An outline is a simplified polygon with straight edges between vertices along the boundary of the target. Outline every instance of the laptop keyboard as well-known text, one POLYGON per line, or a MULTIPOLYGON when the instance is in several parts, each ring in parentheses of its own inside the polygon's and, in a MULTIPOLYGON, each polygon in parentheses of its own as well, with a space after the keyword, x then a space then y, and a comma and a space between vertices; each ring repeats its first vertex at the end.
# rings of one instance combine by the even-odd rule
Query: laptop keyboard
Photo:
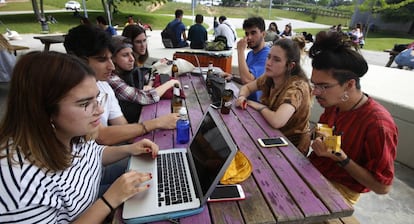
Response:
POLYGON ((184 166, 184 161, 182 153, 176 152, 177 153, 159 154, 157 159, 158 185, 158 206, 160 207, 166 205, 168 206, 178 204, 190 202, 193 200, 190 193, 189 185, 186 172, 184 166))

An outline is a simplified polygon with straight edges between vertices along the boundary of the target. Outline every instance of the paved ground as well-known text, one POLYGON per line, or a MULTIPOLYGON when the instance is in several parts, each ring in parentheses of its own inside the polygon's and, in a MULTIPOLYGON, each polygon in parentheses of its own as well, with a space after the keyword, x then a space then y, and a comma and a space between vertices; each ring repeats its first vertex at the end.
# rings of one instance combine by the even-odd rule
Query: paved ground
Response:
MULTIPOLYGON (((392 191, 387 195, 383 196, 379 196, 374 193, 367 193, 362 195, 361 199, 355 207, 355 217, 363 224, 399 224, 414 223, 414 170, 396 162, 396 176, 392 191)), ((149 37, 149 50, 151 57, 158 58, 164 57, 171 58, 176 49, 167 49, 163 48, 160 38, 160 31, 152 31, 148 33, 149 37)), ((375 52, 362 50, 362 53, 370 65, 384 66, 388 60, 388 54, 383 52, 375 52)), ((29 46, 33 50, 42 50, 43 46, 39 40, 34 39, 32 34, 21 35, 23 39, 11 41, 14 44, 29 46)), ((8 83, 0 83, 0 117, 3 115, 6 96, 8 89, 8 83)), ((64 48, 62 44, 53 44, 50 50, 60 51, 64 52, 64 48)), ((237 64, 235 52, 233 50, 233 65, 237 64)), ((300 26, 298 22, 296 28, 300 26)), ((284 24, 282 21, 280 24, 284 24)))

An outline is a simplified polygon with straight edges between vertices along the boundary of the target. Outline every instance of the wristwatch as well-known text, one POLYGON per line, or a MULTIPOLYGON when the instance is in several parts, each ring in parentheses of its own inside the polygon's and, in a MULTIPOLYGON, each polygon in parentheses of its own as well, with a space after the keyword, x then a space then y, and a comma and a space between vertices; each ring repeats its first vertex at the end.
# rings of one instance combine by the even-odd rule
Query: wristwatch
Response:
POLYGON ((341 161, 339 161, 337 162, 338 166, 343 167, 344 167, 349 164, 350 160, 351 160, 350 157, 347 157, 347 158, 341 161))

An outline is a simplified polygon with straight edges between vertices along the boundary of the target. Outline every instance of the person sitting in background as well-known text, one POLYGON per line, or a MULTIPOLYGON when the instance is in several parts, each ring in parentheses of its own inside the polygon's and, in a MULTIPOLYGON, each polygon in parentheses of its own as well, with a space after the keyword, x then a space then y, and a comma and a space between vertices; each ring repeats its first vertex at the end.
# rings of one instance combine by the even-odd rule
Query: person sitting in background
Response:
POLYGON ((343 33, 342 26, 342 24, 338 24, 336 28, 336 32, 343 33))
POLYGON ((187 40, 187 36, 185 32, 186 30, 186 28, 182 21, 183 16, 184 14, 183 10, 179 9, 178 8, 175 12, 175 19, 168 23, 166 27, 166 29, 170 29, 175 32, 175 36, 177 41, 178 41, 177 46, 173 46, 176 47, 187 47, 188 45, 187 40))
POLYGON ((143 24, 141 20, 139 18, 137 21, 137 24, 143 28, 145 29, 143 30, 148 30, 152 31, 152 26, 149 24, 143 24))
POLYGON ((130 25, 125 27, 122 33, 122 36, 127 37, 132 43, 133 48, 133 52, 135 59, 135 66, 139 68, 141 75, 144 76, 145 82, 143 90, 148 90, 152 89, 154 83, 153 81, 154 77, 152 75, 152 63, 149 63, 147 59, 149 58, 148 43, 146 32, 144 28, 138 25, 130 25))
POLYGON ((189 30, 188 35, 188 39, 190 42, 190 48, 195 49, 204 49, 205 43, 207 40, 207 30, 202 25, 203 21, 203 17, 201 14, 197 14, 195 18, 195 20, 196 24, 192 25, 189 30))
POLYGON ((306 41, 303 35, 296 35, 291 39, 298 45, 300 52, 300 62, 301 66, 308 78, 310 78, 311 74, 311 66, 309 58, 305 50, 306 45, 306 41))
POLYGON ((108 98, 107 102, 104 106, 104 112, 101 117, 101 123, 99 127, 99 134, 96 140, 101 144, 109 145, 122 143, 126 141, 130 141, 137 137, 159 128, 166 129, 175 129, 176 122, 179 118, 178 114, 168 114, 151 120, 147 120, 140 123, 128 123, 122 112, 119 104, 114 92, 107 81, 115 68, 111 59, 113 48, 111 44, 111 36, 99 28, 92 26, 79 25, 77 27, 70 29, 65 39, 64 45, 67 53, 76 55, 80 58, 85 59, 95 72, 98 87, 102 93, 106 93, 108 98))
POLYGON ((317 34, 315 41, 309 52, 313 68, 311 80, 313 88, 313 94, 320 105, 325 109, 318 122, 324 124, 333 129, 333 134, 341 136, 341 142, 339 151, 334 151, 324 143, 325 135, 321 133, 312 143, 313 152, 308 156, 311 162, 341 193, 349 203, 355 204, 362 193, 373 191, 378 194, 385 194, 390 191, 394 175, 394 162, 396 155, 398 136, 398 131, 391 115, 385 108, 361 90, 360 78, 368 71, 368 64, 360 53, 351 48, 352 44, 350 40, 345 39, 343 35, 337 32, 327 32, 323 31, 317 34))
POLYGON ((214 30, 213 35, 216 36, 216 30, 219 24, 218 20, 217 22, 217 18, 218 17, 214 16, 213 21, 213 28, 214 30))
MULTIPOLYGON (((246 36, 238 41, 237 45, 239 74, 241 79, 242 84, 246 84, 253 81, 261 76, 265 71, 266 59, 270 50, 270 48, 266 45, 264 41, 265 31, 265 23, 262 17, 252 17, 247 19, 243 23, 243 27, 246 36), (245 50, 249 48, 251 49, 248 53, 246 58, 245 54, 245 50)), ((259 101, 261 93, 261 91, 252 91, 250 95, 246 96, 249 100, 259 101)), ((228 79, 232 77, 232 74, 226 73, 221 74, 228 79)))
POLYGON ((363 48, 364 44, 365 44, 364 37, 362 30, 362 28, 361 24, 357 24, 354 29, 353 28, 349 34, 352 40, 353 40, 354 46, 355 49, 362 48, 363 48))
POLYGON ((267 45, 271 47, 272 46, 274 41, 278 39, 279 39, 279 33, 280 33, 278 29, 277 24, 275 22, 271 22, 269 25, 268 29, 266 30, 265 41, 267 45))
POLYGON ((3 82, 9 82, 11 79, 13 69, 16 63, 16 57, 13 53, 12 50, 9 50, 10 45, 6 38, 1 34, 0 35, 0 83, 3 82))
POLYGON ((81 60, 71 55, 55 52, 30 52, 20 58, 13 73, 5 115, 0 125, 0 184, 4 190, 0 190, 0 223, 102 223, 109 214, 126 200, 141 192, 145 191, 151 186, 147 183, 152 177, 152 173, 142 173, 132 170, 125 173, 115 180, 99 199, 98 195, 100 186, 102 166, 113 163, 121 159, 132 155, 151 154, 153 159, 157 156, 159 148, 155 143, 145 139, 130 145, 116 146, 97 145, 92 135, 98 131, 105 98, 98 88, 93 70, 81 60))
POLYGON ((147 37, 145 29, 138 25, 132 25, 125 27, 122 33, 122 36, 127 37, 132 43, 133 48, 133 52, 135 59, 135 64, 139 69, 140 67, 141 72, 145 77, 145 86, 146 84, 147 86, 150 81, 151 77, 151 69, 152 63, 149 63, 147 59, 149 58, 148 43, 147 37))
POLYGON ((97 16, 96 18, 96 22, 97 26, 101 28, 103 30, 107 32, 111 35, 117 35, 117 32, 114 27, 113 27, 109 25, 108 24, 107 20, 102 16, 97 16))
POLYGON ((127 22, 125 23, 125 27, 129 25, 137 25, 137 24, 134 19, 132 15, 128 15, 130 16, 127 16, 127 22))
POLYGON ((395 58, 395 63, 396 63, 398 68, 401 68, 406 67, 409 69, 414 69, 414 42, 410 44, 408 44, 406 45, 406 49, 405 49, 398 53, 396 57, 395 58))
POLYGON ((215 38, 222 36, 226 37, 227 43, 227 48, 232 49, 237 38, 236 28, 228 21, 226 16, 220 16, 219 19, 219 24, 215 30, 215 34, 214 32, 215 38))
POLYGON ((144 91, 145 78, 141 73, 138 67, 134 67, 135 61, 132 48, 133 47, 129 39, 123 36, 116 36, 112 38, 112 45, 114 48, 112 59, 115 66, 115 69, 108 81, 115 93, 115 96, 118 98, 121 109, 125 117, 129 123, 137 122, 140 115, 142 105, 146 105, 156 103, 160 100, 160 97, 169 89, 173 87, 175 83, 179 84, 179 80, 172 79, 161 85, 156 88, 152 88, 144 91))
POLYGON ((91 23, 87 17, 85 17, 81 16, 80 20, 80 24, 89 25, 91 25, 91 23))
POLYGON ((292 25, 289 23, 285 25, 285 27, 284 31, 279 35, 283 38, 292 38, 292 36, 294 36, 292 28, 292 25))
POLYGON ((280 130, 303 154, 307 155, 310 144, 310 130, 309 123, 311 103, 311 93, 309 81, 302 69, 300 63, 300 54, 298 46, 290 39, 279 39, 274 44, 270 50, 266 62, 266 69, 263 75, 252 81, 242 86, 240 89, 239 95, 236 101, 236 106, 246 109, 247 105, 258 111, 272 127, 280 130), (262 95, 259 102, 247 100, 247 96, 258 90, 262 90, 262 95))

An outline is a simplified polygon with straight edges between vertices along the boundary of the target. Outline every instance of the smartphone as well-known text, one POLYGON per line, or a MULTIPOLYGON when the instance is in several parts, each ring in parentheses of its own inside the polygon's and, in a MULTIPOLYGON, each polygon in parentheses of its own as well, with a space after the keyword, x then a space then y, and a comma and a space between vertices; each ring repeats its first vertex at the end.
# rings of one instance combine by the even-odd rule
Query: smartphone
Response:
POLYGON ((288 142, 282 137, 278 137, 274 138, 259 138, 258 140, 259 144, 263 147, 273 147, 284 146, 288 145, 288 142))
POLYGON ((208 202, 213 202, 228 201, 241 200, 245 199, 245 195, 241 185, 239 184, 236 184, 232 185, 217 185, 215 189, 208 199, 208 202))

